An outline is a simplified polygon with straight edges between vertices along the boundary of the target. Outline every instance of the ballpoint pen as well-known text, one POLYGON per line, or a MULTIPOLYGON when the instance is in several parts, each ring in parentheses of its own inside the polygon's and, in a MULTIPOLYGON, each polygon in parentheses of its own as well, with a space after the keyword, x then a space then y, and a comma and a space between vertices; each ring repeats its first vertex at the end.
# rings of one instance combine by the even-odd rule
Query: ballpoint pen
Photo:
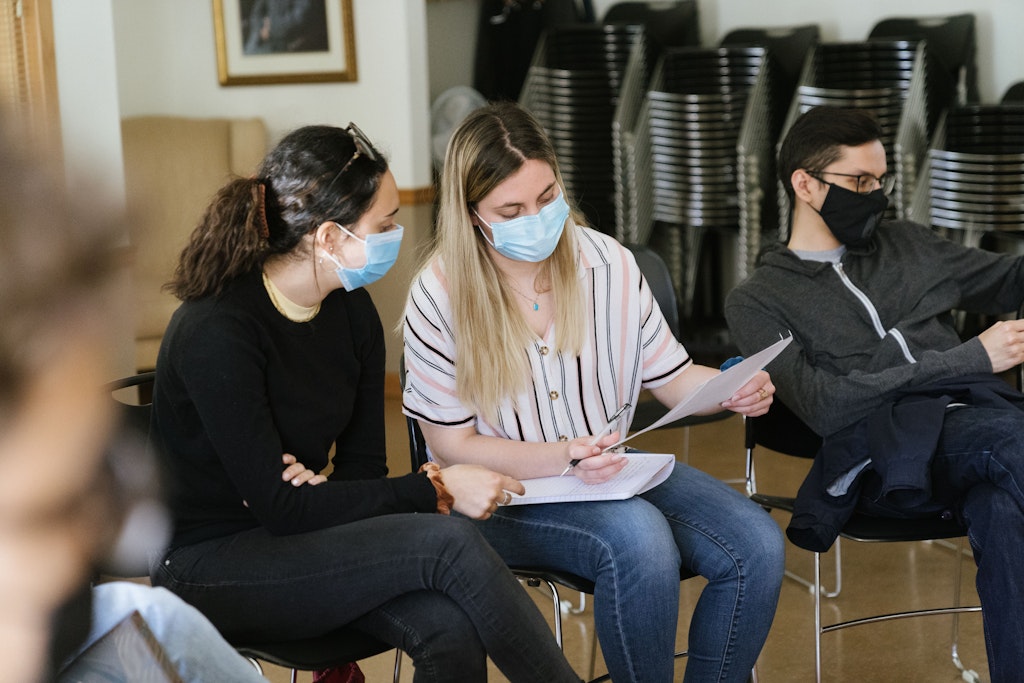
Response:
MULTIPOLYGON (((597 432, 593 439, 589 442, 588 446, 595 446, 597 442, 601 439, 605 432, 612 428, 616 422, 631 405, 628 401, 620 407, 609 419, 607 423, 597 432)), ((559 476, 563 476, 571 471, 575 466, 579 464, 580 459, 572 459, 559 476)))

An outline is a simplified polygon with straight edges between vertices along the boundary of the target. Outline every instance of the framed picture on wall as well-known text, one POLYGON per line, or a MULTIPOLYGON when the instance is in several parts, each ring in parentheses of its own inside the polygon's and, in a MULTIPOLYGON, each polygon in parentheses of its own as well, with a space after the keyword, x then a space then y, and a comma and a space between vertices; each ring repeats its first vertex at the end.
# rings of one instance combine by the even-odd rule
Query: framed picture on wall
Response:
POLYGON ((352 0, 213 0, 219 83, 223 85, 248 85, 348 81, 357 80, 354 32, 352 17, 352 0))

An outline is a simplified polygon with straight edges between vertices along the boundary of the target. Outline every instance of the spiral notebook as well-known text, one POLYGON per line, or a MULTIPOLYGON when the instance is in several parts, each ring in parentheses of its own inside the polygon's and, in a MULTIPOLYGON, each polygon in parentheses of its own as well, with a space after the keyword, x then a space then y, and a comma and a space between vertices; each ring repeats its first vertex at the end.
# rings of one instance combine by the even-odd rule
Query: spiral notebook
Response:
POLYGON ((554 476, 520 480, 526 489, 525 495, 513 494, 509 505, 520 505, 559 502, 573 502, 626 499, 650 489, 664 481, 672 471, 676 455, 632 452, 625 455, 628 459, 627 465, 613 478, 601 484, 587 484, 575 476, 554 476))
POLYGON ((117 625, 74 659, 57 677, 57 683, 185 683, 171 663, 170 659, 138 611, 134 611, 117 625))

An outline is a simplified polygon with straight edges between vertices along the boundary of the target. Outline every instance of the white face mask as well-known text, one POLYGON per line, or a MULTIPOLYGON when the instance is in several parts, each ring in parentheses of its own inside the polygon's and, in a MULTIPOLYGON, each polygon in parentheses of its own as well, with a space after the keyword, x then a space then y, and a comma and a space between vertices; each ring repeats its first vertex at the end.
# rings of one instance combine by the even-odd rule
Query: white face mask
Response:
POLYGON ((481 231, 485 238, 500 253, 509 259, 536 263, 547 259, 554 250, 560 238, 569 214, 569 207, 561 192, 557 197, 536 214, 521 216, 514 219, 492 224, 483 219, 478 212, 474 211, 481 222, 492 230, 493 242, 481 231))
POLYGON ((341 230, 364 245, 366 263, 362 268, 356 269, 346 267, 332 254, 323 252, 337 267, 335 272, 346 290, 351 291, 370 284, 381 278, 393 265, 397 259, 404 230, 399 224, 392 230, 386 232, 367 235, 366 239, 360 238, 343 226, 335 224, 341 230))

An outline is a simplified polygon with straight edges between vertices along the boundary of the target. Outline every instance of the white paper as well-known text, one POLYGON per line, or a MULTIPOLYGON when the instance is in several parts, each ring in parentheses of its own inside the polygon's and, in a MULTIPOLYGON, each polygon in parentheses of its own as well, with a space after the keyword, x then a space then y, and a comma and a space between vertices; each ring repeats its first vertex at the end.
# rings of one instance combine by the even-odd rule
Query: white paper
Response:
POLYGON ((690 415, 718 408, 720 404, 732 396, 780 353, 792 340, 792 335, 780 340, 704 382, 661 418, 644 429, 633 433, 607 449, 612 449, 641 434, 690 415))
POLYGON ((674 454, 627 453, 628 463, 614 478, 599 484, 588 484, 573 475, 544 477, 520 480, 526 489, 524 496, 513 493, 509 505, 519 505, 555 502, 571 502, 626 499, 650 489, 664 481, 674 469, 675 458, 674 454))

